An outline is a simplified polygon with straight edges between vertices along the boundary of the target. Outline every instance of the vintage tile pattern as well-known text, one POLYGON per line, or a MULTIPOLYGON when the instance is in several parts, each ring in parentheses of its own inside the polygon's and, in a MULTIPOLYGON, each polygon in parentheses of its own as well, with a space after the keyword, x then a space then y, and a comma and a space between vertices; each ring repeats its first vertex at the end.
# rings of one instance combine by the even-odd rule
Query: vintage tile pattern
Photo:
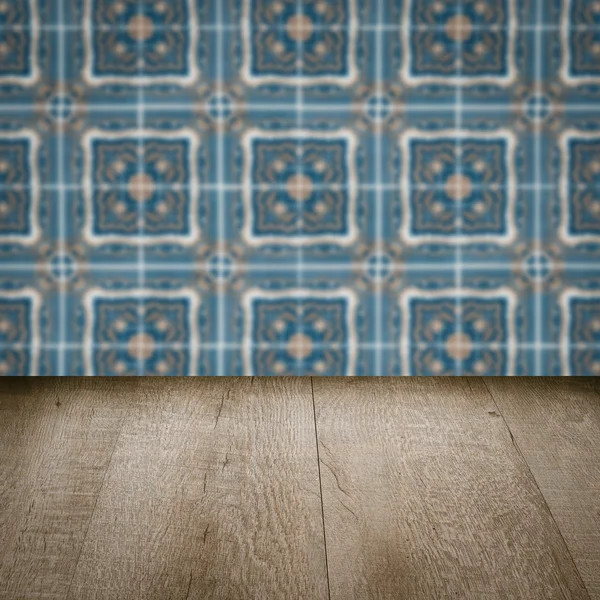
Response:
POLYGON ((310 1, 300 3, 287 1, 258 1, 244 3, 242 21, 244 40, 244 64, 243 71, 244 83, 251 85, 278 83, 297 85, 328 83, 349 86, 356 80, 355 51, 356 25, 356 9, 355 0, 330 0, 326 2, 310 1))
POLYGON ((403 354, 412 372, 427 375, 450 375, 454 373, 459 363, 466 372, 479 375, 507 375, 514 371, 514 303, 510 291, 498 290, 490 294, 478 292, 461 293, 450 295, 445 291, 425 293, 419 289, 404 293, 402 310, 405 321, 403 344, 403 354))
POLYGON ((410 25, 405 32, 405 78, 411 82, 436 81, 451 81, 460 78, 471 82, 487 80, 496 85, 509 84, 514 78, 514 58, 515 12, 512 0, 483 1, 479 0, 463 0, 459 2, 446 2, 441 0, 430 2, 406 2, 404 17, 410 25))
POLYGON ((87 371, 102 375, 133 375, 141 373, 149 375, 195 375, 195 358, 198 342, 194 315, 198 306, 198 299, 192 291, 164 294, 138 293, 134 295, 130 292, 109 293, 91 290, 86 296, 86 321, 88 329, 86 336, 89 341, 87 352, 87 371))
POLYGON ((172 81, 192 83, 197 76, 195 53, 195 34, 189 27, 190 22, 194 23, 194 3, 187 0, 140 2, 136 0, 99 0, 86 3, 84 18, 86 53, 85 79, 91 85, 99 85, 109 82, 125 82, 132 78, 140 82, 159 82, 172 81))
POLYGON ((140 241, 155 242, 159 240, 169 239, 181 243, 198 240, 198 234, 195 222, 195 200, 197 190, 196 157, 198 140, 193 132, 152 132, 146 129, 139 134, 135 131, 120 132, 116 134, 96 130, 87 132, 84 147, 86 193, 87 235, 90 243, 101 244, 111 240, 124 242, 133 235, 140 241), (138 167, 143 164, 143 173, 138 167))
POLYGON ((348 244, 355 240, 356 154, 356 142, 354 134, 348 131, 326 133, 301 131, 271 132, 262 130, 247 132, 244 147, 244 187, 246 196, 245 207, 246 222, 245 231, 249 245, 273 242, 305 244, 327 241, 339 244, 348 244))
POLYGON ((508 375, 600 375, 600 1, 591 0, 0 0, 0 374, 129 374, 508 375))
POLYGON ((0 224, 0 231, 3 240, 14 240, 23 244, 35 242, 39 233, 37 224, 39 185, 37 173, 36 155, 38 144, 38 137, 35 132, 26 130, 8 133, 0 132, 0 184, 4 190, 0 202, 0 213, 2 217, 0 224))
POLYGON ((267 292, 260 290, 249 290, 244 300, 246 329, 245 336, 245 354, 246 370, 261 375, 276 375, 288 372, 292 360, 298 370, 323 375, 336 375, 354 372, 355 344, 353 338, 355 301, 353 293, 347 289, 324 293, 312 290, 292 289, 281 292, 267 292))
POLYGON ((510 132, 479 133, 456 131, 437 132, 433 134, 415 131, 405 133, 403 148, 404 169, 405 213, 412 218, 405 221, 405 230, 402 235, 410 243, 428 242, 436 238, 448 242, 453 240, 459 242, 478 239, 482 241, 510 242, 514 234, 514 208, 515 186, 514 163, 514 138, 510 132))

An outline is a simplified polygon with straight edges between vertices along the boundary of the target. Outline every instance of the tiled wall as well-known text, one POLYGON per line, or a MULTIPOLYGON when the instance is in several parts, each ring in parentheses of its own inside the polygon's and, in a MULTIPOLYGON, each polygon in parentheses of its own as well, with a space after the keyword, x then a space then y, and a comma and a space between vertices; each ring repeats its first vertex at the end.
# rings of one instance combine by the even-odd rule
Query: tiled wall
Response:
POLYGON ((0 0, 0 374, 427 374, 600 374, 600 0, 0 0))

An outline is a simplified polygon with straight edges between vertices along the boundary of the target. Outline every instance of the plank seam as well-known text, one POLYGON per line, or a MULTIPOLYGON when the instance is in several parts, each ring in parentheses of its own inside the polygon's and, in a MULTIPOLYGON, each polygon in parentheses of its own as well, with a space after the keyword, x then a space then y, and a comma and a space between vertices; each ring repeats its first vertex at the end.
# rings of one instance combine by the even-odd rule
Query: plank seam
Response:
MULTIPOLYGON (((571 561, 578 578, 589 599, 590 599, 589 592, 580 573, 577 565, 571 553, 569 546, 566 541, 551 509, 532 471, 512 432, 512 431, 493 394, 487 385, 486 378, 481 378, 485 388, 504 424, 508 432, 514 447, 524 463, 533 482, 541 497, 543 503, 563 543, 567 553, 571 561)), ((469 385, 470 387, 470 378, 468 378, 469 385)))
POLYGON ((331 600, 330 581, 329 575, 328 558, 325 523, 324 508, 322 486, 321 470, 320 465, 321 463, 319 449, 319 445, 318 428, 316 415, 316 411, 314 390, 313 377, 310 377, 313 412, 315 435, 315 440, 317 456, 317 462, 319 482, 319 489, 321 506, 322 522, 326 573, 328 597, 331 600))

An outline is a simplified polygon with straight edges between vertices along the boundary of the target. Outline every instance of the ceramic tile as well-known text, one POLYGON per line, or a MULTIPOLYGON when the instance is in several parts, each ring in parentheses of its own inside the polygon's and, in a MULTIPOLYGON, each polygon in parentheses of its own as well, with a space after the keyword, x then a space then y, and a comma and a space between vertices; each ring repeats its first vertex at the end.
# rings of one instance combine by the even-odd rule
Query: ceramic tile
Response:
POLYGON ((129 374, 512 375, 600 375, 600 2, 591 0, 0 0, 0 374, 129 374))

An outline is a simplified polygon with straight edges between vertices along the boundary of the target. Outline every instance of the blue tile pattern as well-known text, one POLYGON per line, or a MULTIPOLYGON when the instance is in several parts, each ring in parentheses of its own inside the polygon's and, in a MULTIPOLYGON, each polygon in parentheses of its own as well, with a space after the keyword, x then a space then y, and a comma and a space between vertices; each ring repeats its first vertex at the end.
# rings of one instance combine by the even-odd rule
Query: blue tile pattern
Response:
POLYGON ((407 64, 411 78, 454 78, 458 77, 477 78, 490 77, 498 82, 510 76, 510 66, 513 59, 511 47, 514 26, 510 0, 497 0, 493 2, 483 2, 479 0, 462 0, 462 2, 406 2, 407 21, 412 25, 408 38, 407 64))
POLYGON ((263 374, 336 375, 600 375, 600 1, 591 0, 0 0, 0 374, 213 375, 263 374))
POLYGON ((181 295, 175 294, 165 297, 149 294, 135 297, 128 293, 108 294, 90 293, 88 299, 89 336, 90 342, 87 370, 100 375, 134 375, 140 373, 148 375, 184 375, 190 372, 198 341, 194 333, 193 313, 197 306, 193 295, 181 295))
POLYGON ((515 341, 511 323, 513 319, 510 294, 499 290, 488 296, 472 292, 467 295, 449 296, 436 293, 429 297, 418 291, 407 295, 404 307, 406 326, 411 335, 406 339, 404 353, 411 366, 411 371, 426 375, 453 375, 459 363, 461 368, 470 373, 480 375, 509 375, 513 370, 512 359, 515 341))
POLYGON ((289 292, 269 293, 256 291, 248 296, 246 354, 247 370, 260 375, 277 375, 291 371, 298 374, 313 373, 323 375, 340 375, 353 371, 354 354, 352 336, 353 322, 353 301, 351 293, 342 294, 338 292, 325 295, 314 292, 289 294, 289 292))
POLYGON ((85 151, 87 170, 84 176, 89 181, 88 200, 90 242, 101 243, 111 238, 123 241, 132 235, 155 242, 157 237, 172 236, 174 240, 194 239, 192 234, 194 215, 192 198, 195 192, 195 142, 193 134, 181 136, 172 131, 166 138, 163 132, 156 134, 146 131, 136 137, 136 131, 115 135, 99 132, 88 133, 85 151), (139 164, 143 164, 143 174, 139 169, 139 164))
POLYGON ((268 81, 296 85, 298 81, 314 83, 332 81, 350 83, 353 77, 353 43, 356 25, 352 18, 356 18, 353 0, 330 0, 326 2, 266 1, 246 2, 243 18, 246 38, 246 45, 244 49, 246 65, 246 82, 251 83, 264 83, 268 81))

